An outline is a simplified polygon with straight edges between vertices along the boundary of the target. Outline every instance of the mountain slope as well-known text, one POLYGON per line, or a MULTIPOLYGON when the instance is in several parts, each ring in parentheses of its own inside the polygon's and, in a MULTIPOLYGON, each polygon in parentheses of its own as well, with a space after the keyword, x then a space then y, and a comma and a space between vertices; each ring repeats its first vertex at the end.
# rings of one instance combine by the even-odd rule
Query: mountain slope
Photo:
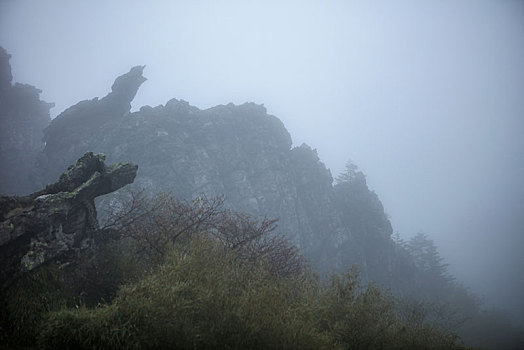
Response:
MULTIPOLYGON (((249 102, 239 106, 231 104, 201 110, 184 101, 172 99, 163 106, 143 107, 137 112, 130 113, 130 103, 138 88, 146 79, 142 77, 142 67, 138 66, 117 79, 110 94, 103 98, 80 102, 65 111, 51 122, 45 133, 46 180, 50 181, 78 156, 88 151, 105 153, 109 162, 130 161, 140 165, 140 170, 134 185, 152 192, 169 192, 182 199, 191 199, 197 196, 224 196, 226 204, 232 208, 258 216, 278 217, 280 231, 299 247, 320 272, 343 271, 355 263, 359 264, 364 280, 391 281, 394 251, 394 245, 390 238, 391 226, 376 195, 368 190, 365 181, 358 190, 371 198, 375 208, 367 222, 357 226, 348 224, 348 218, 365 215, 369 209, 364 206, 356 212, 343 204, 345 196, 354 196, 351 191, 346 194, 343 183, 334 187, 331 173, 319 159, 316 151, 305 145, 292 148, 291 137, 280 120, 268 114, 264 107, 249 102), (374 247, 356 238, 363 235, 376 237, 381 243, 379 253, 369 253, 374 247), (112 99, 116 93, 126 98, 112 99), (374 214, 378 218, 379 224, 372 222, 374 214), (133 91, 126 94, 119 91, 133 91)), ((361 200, 360 204, 365 205, 367 200, 361 200)))

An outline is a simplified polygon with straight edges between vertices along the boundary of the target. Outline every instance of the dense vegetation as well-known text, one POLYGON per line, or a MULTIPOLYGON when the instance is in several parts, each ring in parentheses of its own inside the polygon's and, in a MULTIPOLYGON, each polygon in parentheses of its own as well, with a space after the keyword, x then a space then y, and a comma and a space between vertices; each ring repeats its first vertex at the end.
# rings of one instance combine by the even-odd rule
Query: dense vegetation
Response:
MULTIPOLYGON (((117 79, 108 96, 78 103, 50 122, 49 105, 38 99, 39 90, 26 85, 12 84, 7 52, 0 49, 1 80, 2 142, 3 155, 0 176, 3 193, 27 193, 56 178, 57 174, 88 150, 103 152, 111 159, 135 161, 142 166, 137 183, 148 186, 150 192, 172 191, 180 198, 192 198, 195 193, 224 194, 228 199, 227 206, 256 215, 280 216, 281 235, 275 232, 276 220, 257 220, 247 215, 224 209, 222 199, 182 202, 164 194, 151 199, 136 191, 116 201, 114 197, 105 198, 107 216, 92 255, 75 262, 68 256, 33 272, 0 292, 0 346, 15 348, 31 347, 54 348, 152 348, 174 346, 185 348, 462 348, 455 332, 466 344, 493 349, 524 349, 523 333, 504 312, 485 309, 479 299, 451 277, 432 240, 422 232, 406 242, 396 237, 378 196, 368 188, 364 174, 351 163, 333 186, 333 176, 320 160, 316 151, 305 145, 292 148, 292 139, 280 120, 267 114, 264 107, 253 104, 218 106, 204 111, 176 99, 156 108, 146 106, 130 114, 130 102, 144 79, 140 65, 117 79), (45 127, 46 145, 39 137, 45 127)), ((80 223, 67 216, 73 226, 80 223)))
POLYGON ((274 233, 275 220, 259 220, 224 209, 221 200, 198 199, 191 203, 183 203, 163 194, 150 200, 135 192, 123 206, 116 206, 106 220, 105 231, 108 238, 104 249, 95 261, 85 264, 83 272, 84 282, 72 286, 67 284, 59 266, 49 265, 19 281, 3 299, 7 312, 2 314, 3 342, 13 347, 68 348, 166 348, 209 349, 213 348, 374 349, 463 349, 459 339, 451 332, 425 322, 414 314, 398 312, 400 304, 391 296, 371 284, 364 286, 359 283, 358 274, 354 269, 343 275, 334 275, 326 281, 321 281, 309 269, 297 250, 274 233))
POLYGON ((479 297, 469 291, 448 272, 447 265, 439 253, 437 247, 427 234, 420 232, 406 242, 398 234, 392 235, 393 230, 377 195, 367 187, 365 176, 354 164, 348 163, 345 170, 338 178, 334 187, 337 201, 337 209, 341 211, 346 224, 356 239, 344 248, 350 258, 360 254, 366 254, 361 260, 366 262, 367 273, 362 276, 366 281, 374 281, 383 289, 388 288, 396 298, 400 313, 407 315, 418 323, 427 323, 444 330, 457 333, 466 344, 484 349, 524 349, 524 330, 516 325, 506 311, 487 308, 479 297), (360 251, 354 249, 359 246, 365 248, 360 251))

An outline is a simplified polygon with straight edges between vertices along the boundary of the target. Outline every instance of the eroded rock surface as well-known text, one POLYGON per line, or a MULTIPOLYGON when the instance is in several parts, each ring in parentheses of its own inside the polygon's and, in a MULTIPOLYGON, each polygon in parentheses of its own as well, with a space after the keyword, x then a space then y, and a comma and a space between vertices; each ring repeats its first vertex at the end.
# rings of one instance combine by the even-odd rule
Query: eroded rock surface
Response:
MULTIPOLYGON (((197 196, 224 196, 226 205, 238 211, 261 217, 279 218, 279 230, 301 249, 316 269, 323 272, 344 271, 354 263, 361 265, 363 279, 375 279, 368 271, 386 271, 375 276, 390 276, 388 266, 392 266, 392 244, 389 230, 376 231, 379 227, 391 227, 378 200, 372 195, 355 198, 363 205, 382 212, 370 218, 379 222, 372 222, 364 215, 353 215, 354 225, 347 224, 345 207, 341 207, 331 173, 320 160, 315 150, 305 144, 293 148, 291 136, 279 119, 269 114, 264 106, 248 103, 240 105, 228 104, 202 110, 182 100, 173 99, 157 107, 144 106, 137 112, 129 113, 129 101, 143 81, 142 67, 138 66, 116 80, 112 90, 131 91, 122 98, 85 101, 73 106, 52 122, 46 132, 47 145, 45 151, 51 173, 59 171, 86 150, 104 153, 111 162, 128 160, 141 165, 141 171, 134 184, 152 193, 163 191, 171 193, 178 199, 191 199, 197 196), (379 236, 384 242, 384 252, 369 252, 365 239, 359 239, 358 235, 379 236)), ((364 182, 361 190, 370 193, 364 182)), ((359 191, 345 191, 351 196, 359 191)))
POLYGON ((2 268, 0 272, 0 286, 6 286, 24 273, 50 261, 69 261, 80 253, 95 249, 95 238, 98 228, 97 216, 94 201, 96 197, 112 192, 134 181, 138 167, 130 163, 122 163, 106 166, 104 162, 106 156, 89 152, 80 158, 61 175, 58 182, 48 185, 45 189, 23 197, 0 196, 0 264, 2 268))
MULTIPOLYGON (((131 112, 131 103, 139 88, 146 80, 143 75, 144 66, 135 66, 128 72, 117 78, 106 97, 82 101, 64 111, 47 126, 43 123, 45 147, 40 153, 36 169, 33 162, 15 158, 11 162, 5 158, 2 163, 26 168, 11 173, 17 175, 32 174, 32 191, 53 181, 73 162, 87 152, 105 153, 109 162, 130 161, 140 165, 142 170, 133 185, 154 194, 161 191, 168 192, 182 200, 204 195, 209 197, 224 196, 226 205, 238 211, 261 217, 279 218, 279 230, 304 253, 316 270, 321 272, 344 271, 354 263, 360 264, 362 279, 383 282, 389 286, 396 281, 395 273, 397 256, 391 237, 391 227, 378 198, 363 181, 351 181, 341 186, 334 186, 333 176, 320 160, 315 150, 305 144, 293 148, 291 137, 281 121, 267 112, 265 107, 254 103, 220 105, 203 111, 185 101, 173 99, 157 107, 144 106, 137 112, 131 112)), ((9 82, 2 85, 9 89, 11 78, 9 66, 4 64, 0 69, 0 80, 9 82)), ((13 187, 15 183, 3 180, 4 193, 30 193, 13 187)), ((50 187, 39 201, 46 203, 45 195, 76 192, 76 187, 54 191, 50 187)), ((33 204, 25 204, 16 209, 27 208, 33 204)))
POLYGON ((121 119, 129 113, 131 108, 131 102, 134 98, 141 84, 146 81, 142 74, 144 66, 135 66, 127 73, 117 78, 112 86, 112 91, 102 99, 94 98, 90 100, 82 101, 70 107, 57 116, 44 131, 43 139, 45 143, 44 156, 40 160, 39 168, 46 170, 44 182, 56 178, 67 165, 86 152, 93 151, 92 144, 85 141, 101 133, 105 137, 112 137, 105 133, 105 125, 109 123, 113 125, 118 125, 121 119))
POLYGON ((33 86, 19 83, 12 84, 13 79, 9 60, 11 56, 0 46, 0 194, 19 195, 30 193, 38 189, 37 185, 39 175, 35 168, 37 159, 44 147, 43 136, 43 130, 51 121, 49 111, 53 104, 41 101, 39 96, 41 91, 33 86))

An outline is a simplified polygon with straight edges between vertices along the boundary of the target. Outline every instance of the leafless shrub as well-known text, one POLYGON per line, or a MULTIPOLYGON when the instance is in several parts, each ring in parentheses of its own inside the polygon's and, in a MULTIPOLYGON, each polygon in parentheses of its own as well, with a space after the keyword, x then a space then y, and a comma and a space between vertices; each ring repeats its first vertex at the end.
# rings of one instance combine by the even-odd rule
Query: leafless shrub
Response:
POLYGON ((217 237, 228 247, 237 251, 239 257, 252 260, 263 259, 269 264, 269 268, 275 273, 281 275, 297 275, 305 272, 305 260, 297 248, 282 236, 275 232, 277 225, 278 219, 270 219, 266 218, 259 220, 248 215, 232 211, 224 213, 216 228, 215 233, 217 237))
POLYGON ((189 202, 177 200, 168 194, 162 193, 152 197, 147 196, 144 191, 130 190, 106 209, 103 229, 116 231, 122 240, 131 241, 137 257, 147 260, 155 265, 161 262, 166 252, 175 242, 181 242, 194 234, 207 234, 222 242, 226 248, 236 251, 238 258, 255 260, 262 259, 266 261, 273 272, 279 275, 296 275, 305 272, 305 261, 298 249, 276 232, 278 219, 271 219, 265 218, 260 220, 249 215, 224 208, 224 201, 221 197, 209 199, 204 196, 200 196, 189 202))
POLYGON ((269 262, 271 271, 281 276, 298 275, 302 275, 306 270, 306 263, 304 257, 297 248, 284 238, 276 235, 263 237, 255 242, 254 241, 252 250, 254 256, 263 258, 269 262))

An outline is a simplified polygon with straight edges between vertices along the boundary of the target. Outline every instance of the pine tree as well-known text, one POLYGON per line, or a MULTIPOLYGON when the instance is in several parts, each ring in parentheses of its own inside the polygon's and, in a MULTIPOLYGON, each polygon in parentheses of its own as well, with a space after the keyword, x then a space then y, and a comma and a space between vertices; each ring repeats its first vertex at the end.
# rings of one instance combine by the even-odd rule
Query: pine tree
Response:
POLYGON ((437 280, 443 280, 450 283, 453 279, 448 273, 447 268, 448 264, 443 263, 443 259, 440 255, 436 246, 432 240, 423 232, 420 232, 408 241, 406 246, 414 261, 418 269, 428 277, 437 280))

